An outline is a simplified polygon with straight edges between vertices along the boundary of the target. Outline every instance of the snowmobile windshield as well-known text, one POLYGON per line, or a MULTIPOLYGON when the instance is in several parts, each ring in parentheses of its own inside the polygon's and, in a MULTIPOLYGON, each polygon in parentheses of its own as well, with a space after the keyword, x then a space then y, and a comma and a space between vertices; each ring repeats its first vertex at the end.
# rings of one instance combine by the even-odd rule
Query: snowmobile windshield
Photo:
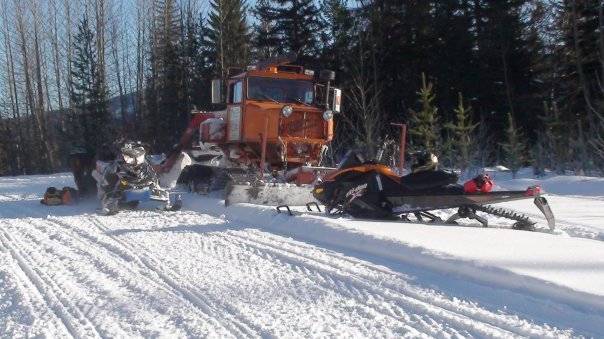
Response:
POLYGON ((133 148, 123 148, 122 151, 122 157, 125 163, 132 166, 136 166, 140 165, 145 162, 145 152, 144 148, 140 147, 137 147, 133 148))
POLYGON ((280 79, 261 77, 250 77, 248 80, 248 99, 261 100, 269 100, 281 103, 295 103, 312 104, 314 99, 314 87, 311 81, 287 79, 280 79))
POLYGON ((361 165, 365 162, 365 158, 359 152, 353 151, 348 151, 340 163, 338 167, 340 169, 342 169, 354 167, 361 165))

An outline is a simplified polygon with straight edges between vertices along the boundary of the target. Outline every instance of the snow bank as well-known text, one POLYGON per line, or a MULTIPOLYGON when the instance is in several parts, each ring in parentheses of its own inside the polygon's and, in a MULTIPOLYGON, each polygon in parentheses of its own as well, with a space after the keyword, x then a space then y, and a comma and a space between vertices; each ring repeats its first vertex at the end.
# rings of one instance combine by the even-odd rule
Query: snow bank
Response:
POLYGON ((220 200, 208 198, 196 199, 184 199, 196 202, 194 207, 190 202, 187 206, 201 212, 216 215, 241 224, 258 226, 271 231, 291 236, 299 240, 355 251, 432 269, 442 272, 469 277, 475 280, 509 289, 527 291, 532 294, 566 303, 600 313, 604 313, 604 242, 535 232, 527 232, 504 229, 408 224, 397 222, 382 222, 327 218, 321 215, 303 213, 294 217, 283 214, 277 214, 274 208, 243 204, 238 204, 225 208, 220 200))
MULTIPOLYGON (((189 195, 184 197, 185 208, 219 217, 223 215, 225 220, 247 227, 256 227, 319 245, 353 251, 447 273, 512 290, 518 290, 564 302, 574 306, 604 314, 604 241, 572 237, 567 235, 582 236, 573 231, 558 235, 493 228, 488 229, 464 227, 408 224, 397 222, 382 222, 328 218, 320 214, 304 213, 295 217, 276 214, 275 208, 240 204, 226 208, 220 199, 189 195)), ((591 227, 596 235, 592 239, 604 239, 596 234, 604 230, 604 200, 596 197, 604 195, 604 179, 597 178, 552 176, 538 181, 549 191, 562 192, 573 187, 571 194, 584 194, 592 197, 553 196, 548 199, 562 229, 566 231, 572 226, 577 231, 591 227)), ((49 183, 56 186, 73 185, 71 174, 57 174, 50 176, 4 177, 2 183, 0 217, 13 217, 12 206, 26 207, 57 215, 90 212, 96 205, 72 207, 64 206, 51 209, 41 206, 38 201, 49 183)), ((512 180, 506 173, 496 172, 496 179, 501 186, 507 188, 522 188, 537 182, 527 176, 512 180)), ((510 207, 538 215, 536 208, 529 202, 512 202, 510 207)))
POLYGON ((15 176, 13 177, 2 177, 2 183, 0 193, 0 202, 35 199, 38 200, 44 195, 47 187, 51 185, 60 188, 67 186, 75 187, 72 174, 67 173, 57 173, 59 174, 47 175, 15 176))
POLYGON ((598 177, 577 176, 563 175, 557 175, 550 173, 543 177, 535 177, 530 169, 526 168, 519 171, 516 178, 512 178, 511 172, 507 171, 499 171, 492 169, 487 171, 494 179, 497 185, 501 188, 518 190, 522 190, 529 186, 536 185, 540 185, 546 192, 559 195, 585 196, 598 197, 604 197, 604 178, 598 177))

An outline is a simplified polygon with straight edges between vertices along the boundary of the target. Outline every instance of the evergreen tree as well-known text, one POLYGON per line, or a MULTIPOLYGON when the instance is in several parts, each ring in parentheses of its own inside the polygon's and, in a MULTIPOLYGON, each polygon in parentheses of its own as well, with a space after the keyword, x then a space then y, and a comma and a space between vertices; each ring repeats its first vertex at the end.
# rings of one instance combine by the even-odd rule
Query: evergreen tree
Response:
POLYGON ((211 101, 211 81, 216 77, 212 61, 213 59, 214 51, 206 38, 206 34, 210 31, 207 28, 208 21, 200 14, 198 22, 198 27, 199 55, 194 59, 195 71, 199 76, 201 78, 193 84, 196 100, 194 103, 199 109, 213 109, 211 101))
POLYGON ((380 103, 386 115, 386 119, 393 121, 400 120, 404 112, 411 112, 408 103, 415 101, 415 93, 409 89, 418 88, 417 79, 421 79, 421 73, 432 68, 428 63, 429 58, 426 52, 430 47, 430 43, 424 38, 432 31, 430 16, 428 9, 431 5, 429 1, 414 2, 414 3, 399 1, 375 0, 366 3, 359 11, 359 19, 356 29, 366 32, 367 57, 369 70, 374 74, 375 81, 385 90, 380 103))
POLYGON ((203 91, 208 92, 207 88, 200 87, 200 84, 204 82, 203 74, 205 62, 202 47, 202 43, 203 35, 201 26, 202 20, 196 18, 190 3, 184 10, 182 27, 183 29, 181 45, 183 76, 183 90, 185 103, 184 106, 187 112, 196 107, 204 106, 203 91))
POLYGON ((565 164, 568 160, 568 148, 565 141, 566 127, 561 118, 560 112, 555 101, 550 105, 544 101, 544 113, 539 118, 541 122, 542 126, 538 134, 538 150, 542 152, 536 160, 539 163, 537 167, 554 169, 557 173, 563 173, 565 164))
POLYGON ((438 103, 444 120, 449 121, 454 119, 454 110, 458 103, 457 92, 476 94, 477 74, 475 70, 479 63, 475 54, 476 39, 473 33, 472 0, 443 0, 433 2, 433 14, 431 19, 433 28, 425 39, 429 42, 429 50, 425 52, 425 58, 430 61, 426 63, 422 62, 424 70, 429 69, 432 74, 437 75, 438 81, 435 85, 435 91, 439 93, 438 103))
POLYGON ((422 107, 420 111, 410 110, 410 126, 409 130, 410 134, 412 147, 416 150, 425 150, 433 153, 437 153, 437 147, 436 143, 439 138, 438 117, 438 109, 434 103, 436 96, 433 89, 434 85, 430 82, 427 82, 425 74, 422 74, 422 86, 417 94, 422 107))
POLYGON ((507 113, 507 127, 505 131, 507 141, 500 144, 504 152, 506 166, 511 170, 514 178, 515 178, 518 171, 527 159, 526 158, 526 148, 524 142, 522 141, 523 137, 521 130, 516 124, 514 119, 511 113, 507 113))
POLYGON ((209 59, 214 71, 214 75, 226 80, 229 67, 243 67, 249 62, 249 47, 250 35, 245 15, 246 7, 242 0, 212 0, 210 4, 210 10, 208 24, 205 35, 206 43, 208 50, 209 59))
MULTIPOLYGON (((560 33, 556 42, 558 47, 555 51, 556 79, 558 86, 558 91, 555 99, 561 112, 562 121, 568 126, 577 126, 571 134, 569 140, 574 140, 572 150, 574 155, 571 159, 582 159, 581 163, 588 164, 587 155, 604 155, 604 152, 598 152, 599 139, 601 141, 601 131, 600 127, 604 122, 604 88, 602 84, 603 74, 601 49, 602 29, 600 25, 600 12, 602 4, 594 1, 563 0, 558 5, 557 27, 560 33), (579 131, 583 137, 581 141, 576 137, 579 131)), ((578 167, 577 163, 572 163, 572 167, 578 167)), ((603 156, 598 161, 604 160, 603 156)))
POLYGON ((176 139, 185 124, 188 117, 187 107, 185 107, 186 97, 183 91, 183 65, 181 40, 182 28, 176 0, 156 0, 154 4, 155 13, 152 29, 150 56, 150 70, 147 82, 146 105, 148 114, 145 120, 147 127, 148 138, 156 151, 168 151, 176 139))
POLYGON ((320 49, 320 42, 319 35, 323 28, 320 21, 319 11, 312 0, 274 0, 279 6, 274 9, 275 29, 279 36, 280 43, 285 53, 290 54, 296 59, 296 62, 305 65, 312 64, 318 57, 320 49))
POLYGON ((107 88, 98 64, 94 41, 94 36, 89 26, 88 18, 85 14, 78 26, 78 30, 73 42, 74 54, 71 77, 72 81, 71 86, 73 88, 71 101, 73 105, 68 124, 68 136, 72 142, 72 146, 84 147, 89 152, 93 153, 103 144, 108 141, 112 134, 112 120, 107 105, 107 88))
POLYGON ((271 0, 259 0, 254 8, 253 13, 256 19, 256 22, 253 26, 253 37, 254 55, 256 60, 261 60, 271 58, 283 53, 282 45, 280 43, 279 36, 275 24, 276 12, 271 0))
POLYGON ((322 7, 322 21, 325 28, 321 38, 323 48, 322 53, 322 66, 329 69, 336 70, 340 72, 350 72, 344 66, 345 60, 353 46, 354 40, 352 36, 354 25, 354 19, 350 11, 347 7, 345 0, 323 0, 322 7))
POLYGON ((450 133, 452 148, 456 162, 456 165, 463 171, 469 167, 472 157, 470 152, 473 144, 473 133, 478 124, 472 124, 472 108, 469 106, 465 107, 462 94, 458 93, 458 107, 454 110, 456 114, 456 118, 455 123, 449 123, 444 126, 450 133))
POLYGON ((521 126, 525 126, 530 135, 536 128, 538 120, 533 112, 541 108, 541 100, 534 100, 535 89, 533 85, 530 52, 526 47, 525 25, 522 14, 529 0, 506 0, 496 1, 474 0, 473 5, 474 33, 476 37, 475 58, 479 61, 476 65, 475 70, 478 76, 469 93, 476 95, 483 114, 487 115, 488 120, 493 127, 492 131, 500 141, 506 138, 503 132, 506 125, 506 113, 510 113, 515 116, 521 126))
POLYGON ((570 165, 576 175, 585 175, 585 171, 593 168, 593 157, 590 157, 588 153, 589 145, 589 141, 583 128, 583 123, 578 122, 571 127, 573 130, 568 139, 568 144, 570 151, 570 165))
MULTIPOLYGON (((526 39, 526 48, 530 51, 532 75, 532 82, 535 87, 535 91, 532 96, 535 102, 539 99, 539 104, 552 101, 552 96, 559 92, 558 89, 560 80, 557 75, 560 71, 559 67, 556 63, 556 55, 555 51, 558 46, 559 33, 556 29, 552 29, 552 22, 555 14, 555 10, 552 5, 538 0, 530 12, 530 18, 525 29, 526 39)), ((541 110, 542 106, 537 109, 541 110)))
POLYGON ((493 134, 490 130, 489 125, 484 116, 482 116, 477 128, 476 137, 477 142, 474 145, 474 152, 478 158, 477 160, 481 167, 485 167, 493 163, 492 160, 496 143, 493 134))

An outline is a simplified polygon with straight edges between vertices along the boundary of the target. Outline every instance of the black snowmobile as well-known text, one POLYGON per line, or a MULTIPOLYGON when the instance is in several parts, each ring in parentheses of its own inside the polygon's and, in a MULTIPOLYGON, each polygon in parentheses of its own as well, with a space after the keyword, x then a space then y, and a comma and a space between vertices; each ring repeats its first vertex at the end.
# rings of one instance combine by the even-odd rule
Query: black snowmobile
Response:
POLYGON ((467 218, 479 221, 485 227, 489 226, 487 220, 475 213, 479 211, 515 221, 514 228, 528 230, 532 230, 535 223, 522 214, 501 208, 496 208, 488 205, 516 200, 533 199, 535 204, 544 215, 551 230, 555 229, 555 219, 546 199, 540 195, 540 188, 536 186, 530 187, 523 191, 491 191, 493 181, 486 175, 479 176, 461 185, 457 184, 459 176, 452 172, 438 169, 438 160, 434 155, 427 153, 419 154, 410 174, 400 177, 388 166, 372 161, 365 161, 361 153, 352 151, 348 153, 337 169, 326 176, 313 188, 313 194, 316 199, 324 204, 329 214, 345 213, 357 218, 382 219, 390 219, 401 218, 408 221, 411 215, 420 222, 431 222, 455 224, 458 219, 467 218), (430 211, 456 208, 459 210, 445 221, 430 211))

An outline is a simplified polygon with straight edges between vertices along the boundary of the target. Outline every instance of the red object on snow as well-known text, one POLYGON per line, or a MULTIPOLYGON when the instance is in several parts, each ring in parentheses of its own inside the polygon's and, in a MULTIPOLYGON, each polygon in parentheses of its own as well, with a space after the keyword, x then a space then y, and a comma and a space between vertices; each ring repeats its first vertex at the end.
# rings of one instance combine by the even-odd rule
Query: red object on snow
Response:
POLYGON ((541 191, 541 190, 540 186, 531 186, 529 187, 528 187, 525 194, 527 195, 525 196, 529 196, 531 197, 540 195, 541 191))
POLYGON ((200 127, 201 123, 211 118, 214 118, 215 116, 213 112, 205 112, 196 111, 192 112, 193 117, 190 121, 188 126, 184 133, 181 137, 179 142, 175 148, 171 151, 166 159, 162 164, 158 166, 154 166, 154 170, 155 170, 159 173, 165 173, 169 172, 172 167, 177 160, 182 150, 187 148, 194 134, 200 127))
POLYGON ((486 174, 482 174, 464 183, 464 193, 487 193, 491 191, 493 187, 493 182, 491 178, 486 174))

